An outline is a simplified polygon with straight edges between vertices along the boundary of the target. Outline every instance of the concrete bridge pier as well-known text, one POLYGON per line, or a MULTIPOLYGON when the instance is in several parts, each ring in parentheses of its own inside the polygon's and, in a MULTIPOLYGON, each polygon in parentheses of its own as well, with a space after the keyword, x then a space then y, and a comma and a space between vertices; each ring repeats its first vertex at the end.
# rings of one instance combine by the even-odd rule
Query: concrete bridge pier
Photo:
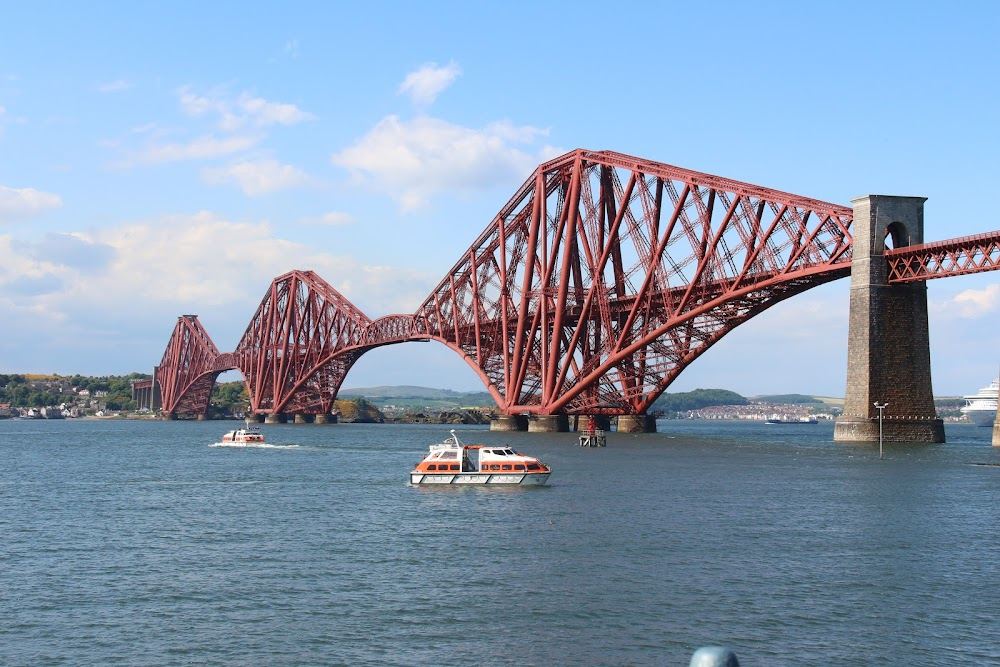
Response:
POLYGON ((932 393, 928 326, 927 289, 924 281, 889 286, 887 264, 884 255, 887 235, 897 248, 923 243, 923 204, 927 198, 869 195, 854 200, 853 245, 850 296, 847 384, 843 415, 835 421, 834 441, 879 441, 879 411, 874 404, 884 405, 882 427, 884 440, 899 442, 945 442, 943 421, 936 416, 932 393))
POLYGON ((313 422, 313 415, 303 414, 297 414, 299 413, 293 415, 293 424, 307 424, 313 422))
POLYGON ((624 433, 657 433, 655 416, 645 414, 640 414, 638 415, 620 415, 617 419, 617 432, 624 433))
POLYGON ((500 415, 490 420, 490 431, 507 432, 528 431, 528 423, 527 416, 523 415, 500 415))
POLYGON ((322 413, 314 415, 314 423, 319 424, 338 423, 338 414, 333 414, 322 413))
POLYGON ((592 418, 596 429, 606 431, 610 431, 611 419, 608 415, 575 415, 571 418, 573 423, 573 430, 578 431, 583 431, 587 429, 587 426, 592 418))
POLYGON ((535 418, 528 420, 528 432, 569 432, 569 416, 566 414, 556 414, 554 415, 536 415, 535 418))
POLYGON ((264 420, 264 424, 282 424, 287 423, 287 416, 283 413, 269 413, 265 415, 264 420))

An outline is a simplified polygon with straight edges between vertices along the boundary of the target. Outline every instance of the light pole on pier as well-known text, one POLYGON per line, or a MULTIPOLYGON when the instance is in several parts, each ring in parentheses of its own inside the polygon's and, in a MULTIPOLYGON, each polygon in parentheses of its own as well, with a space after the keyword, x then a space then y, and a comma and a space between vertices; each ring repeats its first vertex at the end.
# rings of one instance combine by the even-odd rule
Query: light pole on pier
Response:
POLYGON ((880 460, 883 460, 883 410, 888 406, 888 402, 880 405, 877 401, 874 402, 874 406, 879 412, 879 442, 880 460))

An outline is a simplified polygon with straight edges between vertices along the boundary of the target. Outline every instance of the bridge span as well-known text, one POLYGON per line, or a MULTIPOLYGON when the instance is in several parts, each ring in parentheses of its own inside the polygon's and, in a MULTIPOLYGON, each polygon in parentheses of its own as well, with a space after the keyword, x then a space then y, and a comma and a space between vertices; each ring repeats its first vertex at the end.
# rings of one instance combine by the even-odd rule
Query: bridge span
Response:
POLYGON ((850 359, 845 423, 837 425, 837 439, 870 439, 871 408, 862 405, 876 394, 887 400, 885 392, 896 373, 920 376, 921 388, 892 396, 893 439, 936 440, 926 328, 926 285, 928 279, 997 269, 1000 232, 924 245, 922 198, 871 196, 856 200, 851 208, 616 153, 579 149, 538 166, 414 313, 369 318, 313 271, 295 270, 275 278, 233 353, 221 353, 193 314, 179 317, 155 376, 165 416, 204 415, 215 379, 225 370, 238 369, 245 378, 253 412, 261 416, 297 415, 321 420, 328 414, 347 374, 363 353, 384 345, 433 340, 454 350, 477 374, 498 405, 497 429, 565 430, 570 416, 618 417, 618 430, 656 430, 647 409, 684 369, 732 329, 779 302, 832 280, 852 276, 850 359), (900 320, 912 323, 908 341, 897 331, 900 320), (913 350, 904 356, 886 354, 887 346, 913 350), (854 362, 864 356, 883 360, 873 366, 854 362))

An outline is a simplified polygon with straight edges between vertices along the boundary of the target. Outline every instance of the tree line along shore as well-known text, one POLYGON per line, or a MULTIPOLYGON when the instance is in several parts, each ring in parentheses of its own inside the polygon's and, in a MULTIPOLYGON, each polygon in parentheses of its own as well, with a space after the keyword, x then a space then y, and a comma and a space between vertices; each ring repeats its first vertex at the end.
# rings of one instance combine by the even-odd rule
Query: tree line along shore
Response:
MULTIPOLYGON (((132 373, 124 376, 71 376, 28 374, 0 374, 0 417, 26 416, 25 411, 58 411, 65 417, 111 416, 124 417, 151 417, 148 407, 136 405, 131 387, 134 381, 152 379, 150 374, 132 373)), ((496 405, 487 391, 469 392, 409 386, 384 386, 341 390, 335 409, 342 421, 392 423, 486 423, 497 411, 496 405)), ((840 414, 842 399, 796 394, 770 395, 747 397, 725 389, 698 389, 688 392, 665 393, 658 398, 649 413, 668 419, 745 419, 768 418, 775 413, 794 418, 805 417, 831 419, 840 414)), ((208 416, 215 419, 240 418, 249 411, 249 399, 244 381, 216 383, 211 397, 208 416)), ((965 402, 958 396, 935 399, 939 418, 961 420, 960 409, 965 402)))

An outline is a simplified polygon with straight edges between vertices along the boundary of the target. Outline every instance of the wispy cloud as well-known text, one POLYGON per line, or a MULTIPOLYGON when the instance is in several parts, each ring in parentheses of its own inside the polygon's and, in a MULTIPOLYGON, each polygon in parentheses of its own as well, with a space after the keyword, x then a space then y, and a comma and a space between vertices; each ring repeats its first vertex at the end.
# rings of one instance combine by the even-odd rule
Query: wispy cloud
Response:
POLYGON ((991 284, 982 289, 971 289, 965 290, 953 296, 951 300, 942 305, 950 314, 965 319, 977 319, 995 313, 1000 305, 1000 284, 991 284))
POLYGON ((11 188, 4 186, 0 186, 0 223, 21 221, 37 216, 45 210, 62 206, 62 199, 57 195, 30 188, 11 188))
POLYGON ((118 162, 117 166, 127 167, 137 165, 149 165, 191 160, 204 160, 228 156, 252 148, 262 139, 259 135, 237 135, 220 137, 213 135, 203 135, 184 143, 161 143, 153 141, 130 157, 118 162))
POLYGON ((211 184, 235 183, 249 196, 258 196, 311 184, 312 180, 306 173, 293 166, 281 163, 275 160, 244 161, 226 167, 203 169, 202 176, 204 181, 211 184))
POLYGON ((100 92, 108 93, 112 92, 116 92, 128 89, 132 87, 132 84, 120 79, 99 85, 97 89, 100 92))
POLYGON ((16 325, 6 327, 4 344, 36 349, 39 355, 52 354, 68 338, 83 340, 99 335, 111 346, 128 347, 154 327, 161 327, 164 345, 177 315, 187 312, 198 312, 219 347, 232 350, 273 278, 294 269, 312 270, 372 317, 397 312, 413 312, 439 277, 425 272, 367 264, 347 255, 333 255, 316 247, 279 238, 268 221, 234 221, 209 211, 191 214, 164 216, 84 233, 53 235, 30 245, 0 234, 0 321, 16 325), (129 308, 121 308, 121 298, 128 296, 129 308))
POLYGON ((429 106, 435 101, 438 95, 448 87, 461 73, 461 69, 454 61, 440 68, 436 63, 427 64, 408 74, 398 89, 398 94, 408 94, 415 103, 422 106, 429 106))
POLYGON ((292 125, 314 119, 314 115, 301 110, 295 104, 273 102, 244 93, 234 99, 217 91, 204 95, 193 93, 189 87, 181 87, 177 92, 182 111, 191 116, 200 116, 211 112, 218 116, 217 124, 220 129, 229 132, 237 131, 247 127, 266 127, 272 125, 292 125))
POLYGON ((547 131, 529 126, 515 126, 505 120, 480 129, 469 128, 425 116, 407 122, 394 115, 385 118, 352 146, 331 156, 332 162, 353 172, 355 178, 387 192, 399 201, 404 210, 416 209, 426 204, 430 196, 441 190, 480 190, 525 179, 539 163, 559 154, 558 150, 545 146, 535 148, 530 152, 518 148, 514 144, 532 144, 547 131))
POLYGON ((311 216, 300 219, 300 223, 308 224, 332 226, 345 225, 354 223, 355 219, 351 214, 343 212, 330 212, 317 216, 311 216))
POLYGON ((134 149, 126 146, 133 141, 103 141, 103 145, 121 152, 124 156, 115 162, 114 166, 126 168, 138 165, 149 165, 191 160, 210 160, 234 155, 254 147, 266 138, 267 128, 277 125, 292 125, 312 119, 313 115, 303 111, 293 104, 274 102, 244 93, 234 98, 225 92, 213 91, 208 94, 197 94, 188 87, 183 87, 176 90, 180 110, 187 116, 193 118, 208 117, 211 127, 202 126, 201 132, 190 138, 185 137, 189 132, 182 128, 165 129, 158 123, 148 123, 130 130, 129 134, 144 137, 145 144, 134 149))

